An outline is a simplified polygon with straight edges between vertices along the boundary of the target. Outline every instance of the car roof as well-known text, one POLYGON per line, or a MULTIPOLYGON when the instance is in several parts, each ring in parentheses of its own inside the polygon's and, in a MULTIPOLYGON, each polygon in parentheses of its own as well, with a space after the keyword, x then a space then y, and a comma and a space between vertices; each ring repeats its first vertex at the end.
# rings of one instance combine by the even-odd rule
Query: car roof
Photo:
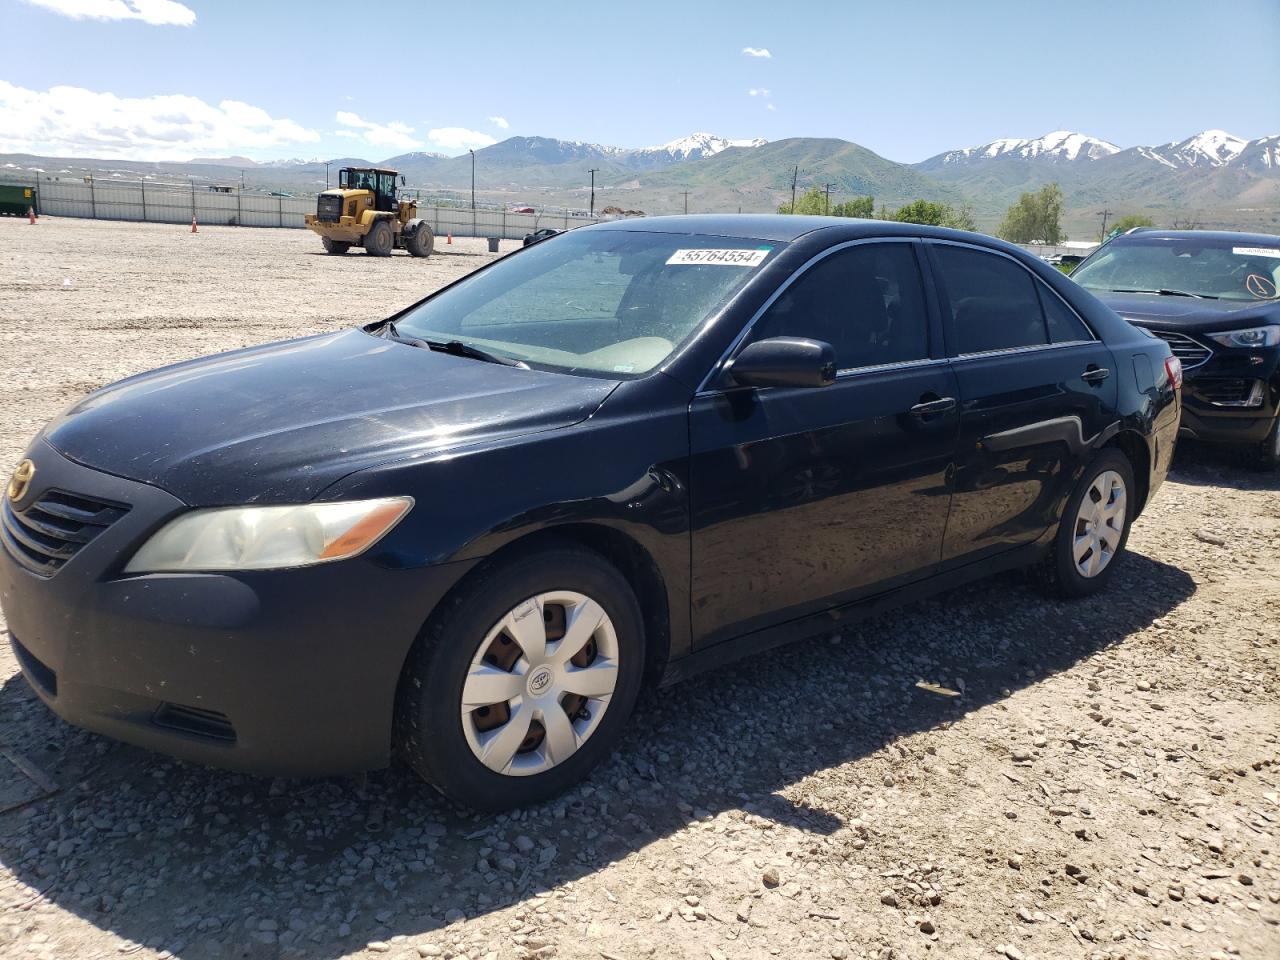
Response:
POLYGON ((1012 246, 987 235, 939 227, 890 221, 835 217, 777 214, 704 214, 700 215, 650 216, 610 221, 583 228, 593 230, 613 230, 735 237, 789 243, 808 235, 820 232, 828 239, 834 241, 867 237, 901 236, 959 240, 1007 249, 1012 246))
POLYGON ((1260 233, 1227 231, 1189 230, 1179 230, 1151 228, 1139 228, 1114 238, 1114 240, 1132 236, 1147 239, 1199 239, 1215 241, 1230 241, 1246 243, 1275 245, 1280 243, 1280 236, 1260 233))

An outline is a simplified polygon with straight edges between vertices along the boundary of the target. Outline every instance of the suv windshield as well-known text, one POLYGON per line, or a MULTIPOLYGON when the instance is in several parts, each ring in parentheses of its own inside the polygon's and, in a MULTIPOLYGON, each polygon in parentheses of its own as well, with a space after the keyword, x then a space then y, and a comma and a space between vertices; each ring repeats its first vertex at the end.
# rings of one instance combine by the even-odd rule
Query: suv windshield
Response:
POLYGON ((457 341, 548 369, 618 378, 638 377, 659 365, 744 284, 783 245, 748 239, 609 230, 583 230, 555 237, 523 249, 443 291, 395 320, 399 335, 435 341, 457 341))
POLYGON ((1071 273, 1072 279, 1089 289, 1104 291, 1137 291, 1173 293, 1233 300, 1275 300, 1280 282, 1280 241, 1270 245, 1258 245, 1254 242, 1182 237, 1175 238, 1147 237, 1139 234, 1119 237, 1107 243, 1071 273))

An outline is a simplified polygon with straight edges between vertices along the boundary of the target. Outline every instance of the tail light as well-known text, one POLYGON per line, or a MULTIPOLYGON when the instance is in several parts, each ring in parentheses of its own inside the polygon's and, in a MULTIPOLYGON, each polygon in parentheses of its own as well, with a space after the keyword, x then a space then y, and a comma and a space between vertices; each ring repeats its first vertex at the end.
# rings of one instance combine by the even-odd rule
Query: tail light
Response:
POLYGON ((1175 390, 1181 389, 1183 382, 1183 370, 1181 360, 1175 356, 1170 356, 1165 359, 1164 364, 1168 379, 1175 390))

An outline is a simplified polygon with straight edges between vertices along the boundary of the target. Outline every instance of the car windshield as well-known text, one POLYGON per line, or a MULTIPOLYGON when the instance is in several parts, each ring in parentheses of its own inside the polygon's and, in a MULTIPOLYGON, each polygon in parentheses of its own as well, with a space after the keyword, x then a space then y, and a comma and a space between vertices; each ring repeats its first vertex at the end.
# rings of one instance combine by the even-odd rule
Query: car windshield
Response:
POLYGON ((1143 291, 1238 300, 1269 300, 1277 298, 1277 288, 1280 284, 1280 238, 1269 244, 1246 240, 1147 237, 1140 235, 1118 237, 1106 244, 1072 273, 1072 279, 1089 289, 1100 291, 1143 291))
POLYGON ((399 336, 436 341, 457 341, 544 368, 587 375, 627 378, 643 375, 663 362, 755 274, 782 245, 749 239, 668 234, 655 232, 586 229, 557 236, 525 248, 445 290, 395 320, 399 336))

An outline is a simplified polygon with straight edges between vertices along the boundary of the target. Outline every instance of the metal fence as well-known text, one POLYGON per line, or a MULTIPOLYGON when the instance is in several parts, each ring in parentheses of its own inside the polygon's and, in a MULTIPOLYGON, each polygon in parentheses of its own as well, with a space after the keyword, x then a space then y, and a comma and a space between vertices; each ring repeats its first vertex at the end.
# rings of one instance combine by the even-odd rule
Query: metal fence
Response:
MULTIPOLYGON (((188 223, 193 216, 202 224, 297 228, 304 227, 304 215, 315 212, 316 197, 287 197, 233 188, 231 192, 212 191, 205 185, 166 184, 143 181, 120 182, 101 180, 76 181, 0 176, 0 183, 37 188, 41 215, 168 223, 188 223)), ((598 222, 600 219, 566 214, 516 214, 501 210, 419 206, 418 216, 428 221, 437 236, 520 238, 540 228, 568 229, 598 222)))

